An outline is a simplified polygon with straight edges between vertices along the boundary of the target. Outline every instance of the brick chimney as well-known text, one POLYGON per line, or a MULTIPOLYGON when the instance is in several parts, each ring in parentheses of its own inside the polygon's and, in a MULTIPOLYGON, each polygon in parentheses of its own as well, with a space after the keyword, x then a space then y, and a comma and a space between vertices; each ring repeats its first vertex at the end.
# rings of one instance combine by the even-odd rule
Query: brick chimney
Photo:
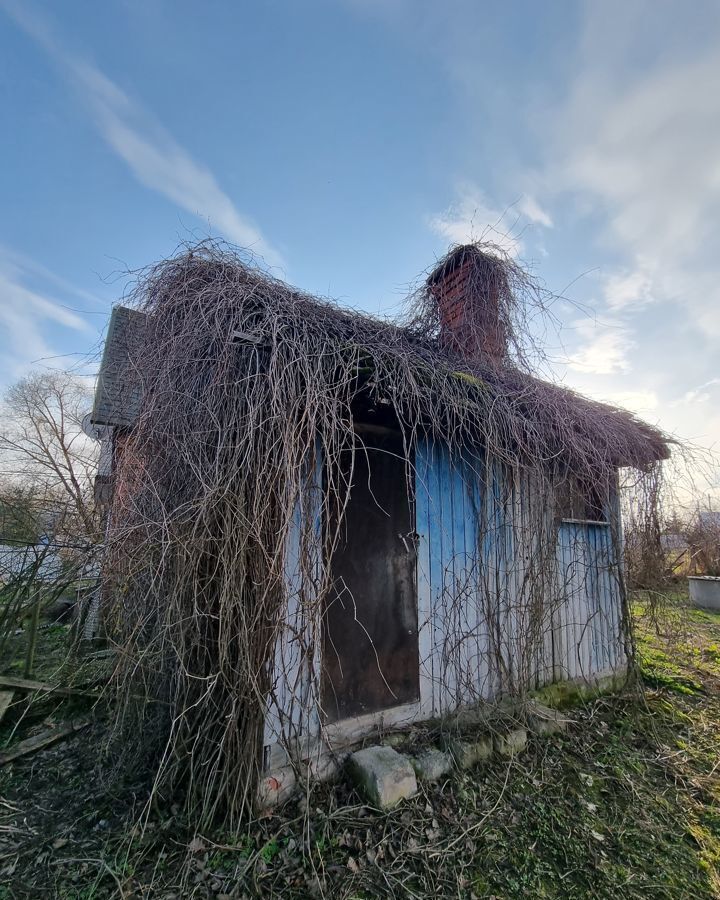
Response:
POLYGON ((429 291, 438 304, 440 327, 440 342, 443 347, 453 350, 468 359, 480 359, 496 363, 504 361, 507 355, 508 331, 503 315, 503 302, 510 292, 503 261, 497 257, 479 250, 474 244, 460 246, 453 250, 431 274, 427 281, 429 291))

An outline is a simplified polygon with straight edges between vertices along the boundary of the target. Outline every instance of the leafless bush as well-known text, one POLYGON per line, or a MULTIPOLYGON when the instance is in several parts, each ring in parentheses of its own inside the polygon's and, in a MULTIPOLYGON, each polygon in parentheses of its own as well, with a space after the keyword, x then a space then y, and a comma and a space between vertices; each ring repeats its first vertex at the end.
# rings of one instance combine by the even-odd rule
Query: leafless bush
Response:
POLYGON ((720 511, 716 510, 708 503, 703 504, 699 503, 691 514, 687 523, 681 534, 687 545, 689 569, 692 574, 720 577, 720 511))

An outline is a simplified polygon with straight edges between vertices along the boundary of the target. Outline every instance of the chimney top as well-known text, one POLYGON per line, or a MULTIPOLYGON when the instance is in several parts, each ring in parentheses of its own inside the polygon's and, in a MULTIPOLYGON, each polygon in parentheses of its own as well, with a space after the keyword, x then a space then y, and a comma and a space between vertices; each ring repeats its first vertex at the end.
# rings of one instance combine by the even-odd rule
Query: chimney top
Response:
POLYGON ((510 294, 505 264, 501 258, 483 251, 474 244, 459 245, 447 255, 427 279, 428 290, 438 304, 441 344, 469 359, 481 357, 487 361, 498 363, 504 361, 507 355, 508 333, 504 307, 510 294))

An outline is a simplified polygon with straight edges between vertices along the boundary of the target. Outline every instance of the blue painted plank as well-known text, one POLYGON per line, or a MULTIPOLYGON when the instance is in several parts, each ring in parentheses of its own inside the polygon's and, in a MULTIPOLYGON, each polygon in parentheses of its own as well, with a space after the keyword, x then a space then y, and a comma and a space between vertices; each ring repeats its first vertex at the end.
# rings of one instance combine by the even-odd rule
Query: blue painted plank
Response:
POLYGON ((434 710, 433 700, 434 652, 432 606, 430 529, 431 501, 428 482, 431 449, 427 439, 421 439, 416 449, 415 496, 416 530, 418 534, 417 582, 418 608, 418 639, 420 686, 420 702, 424 714, 432 717, 434 710))

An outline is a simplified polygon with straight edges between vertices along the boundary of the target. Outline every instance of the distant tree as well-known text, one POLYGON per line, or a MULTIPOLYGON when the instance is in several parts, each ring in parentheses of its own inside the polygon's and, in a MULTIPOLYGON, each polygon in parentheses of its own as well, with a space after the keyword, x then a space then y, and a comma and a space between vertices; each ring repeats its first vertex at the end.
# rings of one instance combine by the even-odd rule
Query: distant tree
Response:
POLYGON ((705 506, 698 504, 686 527, 685 536, 688 545, 692 567, 694 571, 701 575, 720 577, 720 511, 711 508, 709 504, 705 506))
POLYGON ((0 544, 11 544, 15 543, 30 544, 36 544, 46 529, 44 511, 31 486, 17 483, 11 480, 0 480, 0 544))
POLYGON ((88 387, 72 374, 37 372, 22 379, 7 390, 0 420, 0 471, 4 477, 0 497, 0 506, 5 520, 16 533, 37 536, 40 529, 72 536, 92 542, 98 537, 93 497, 93 480, 97 464, 97 444, 82 432, 82 419, 90 408, 92 400, 88 387))

